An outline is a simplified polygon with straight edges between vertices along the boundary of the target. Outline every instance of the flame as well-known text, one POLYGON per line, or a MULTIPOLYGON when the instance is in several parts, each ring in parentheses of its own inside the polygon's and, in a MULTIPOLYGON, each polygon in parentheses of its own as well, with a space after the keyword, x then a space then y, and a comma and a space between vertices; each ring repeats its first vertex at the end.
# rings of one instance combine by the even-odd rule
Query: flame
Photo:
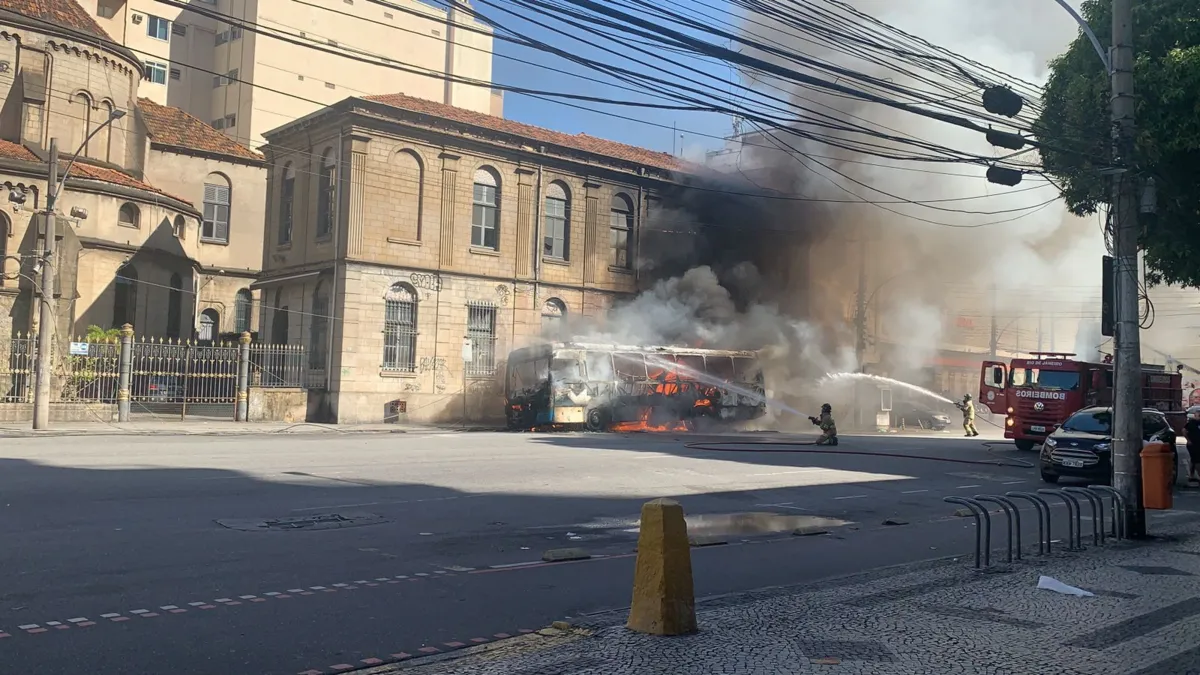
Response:
POLYGON ((640 420, 614 423, 611 427, 611 431, 618 432, 686 432, 691 430, 688 422, 684 420, 674 420, 652 425, 649 421, 653 408, 647 408, 641 415, 640 420))

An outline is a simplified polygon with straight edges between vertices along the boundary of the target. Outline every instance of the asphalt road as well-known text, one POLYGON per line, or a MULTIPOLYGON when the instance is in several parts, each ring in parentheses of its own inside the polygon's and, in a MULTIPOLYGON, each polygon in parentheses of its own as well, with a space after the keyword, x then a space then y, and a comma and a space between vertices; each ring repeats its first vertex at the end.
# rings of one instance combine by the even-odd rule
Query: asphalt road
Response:
MULTIPOLYGON (((554 620, 622 606, 629 602, 638 509, 644 500, 668 495, 681 501, 696 532, 725 534, 730 544, 692 549, 698 596, 825 578, 885 565, 970 552, 974 534, 970 519, 954 518, 941 497, 1039 488, 1035 470, 1019 464, 1035 458, 1001 445, 990 449, 973 440, 947 437, 846 437, 830 452, 760 452, 777 448, 737 445, 732 453, 686 448, 695 438, 673 435, 447 433, 356 435, 304 435, 113 437, 6 439, 0 449, 0 564, 0 660, 4 672, 107 675, 170 672, 180 675, 328 673, 470 644, 541 627, 554 620), (585 547, 596 557, 580 563, 538 564, 546 548, 585 547), (343 527, 255 527, 256 522, 314 517, 327 525, 336 513, 343 527), (794 537, 792 528, 820 522, 835 525, 828 536, 794 537)), ((779 434, 752 434, 741 439, 781 441, 779 434)))

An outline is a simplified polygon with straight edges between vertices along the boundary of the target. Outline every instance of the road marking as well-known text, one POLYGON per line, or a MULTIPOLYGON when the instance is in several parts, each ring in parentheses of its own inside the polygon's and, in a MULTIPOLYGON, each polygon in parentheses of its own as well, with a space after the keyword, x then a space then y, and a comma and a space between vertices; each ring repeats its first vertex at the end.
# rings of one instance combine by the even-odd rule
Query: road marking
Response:
POLYGON ((869 495, 863 494, 858 495, 854 495, 834 497, 833 499, 837 500, 854 499, 861 498, 865 498, 869 495))
POLYGON ((976 484, 970 484, 968 485, 964 485, 958 486, 954 489, 961 489, 976 488, 981 487, 980 485, 976 484))
POLYGON ((106 613, 108 614, 104 614, 100 615, 100 618, 110 619, 121 616, 119 613, 106 613))
POLYGON ((1018 481, 1012 481, 1002 483, 1005 485, 1012 485, 1021 484, 1026 482, 1028 481, 1020 480, 1016 480, 1018 481))
POLYGON ((89 621, 87 619, 83 617, 78 617, 80 618, 76 618, 68 619, 68 622, 73 623, 81 623, 89 621))
POLYGON ((30 630, 34 629, 39 628, 39 624, 28 624, 19 626, 18 625, 18 629, 23 630, 30 630))
POLYGON ((130 613, 136 615, 145 614, 149 613, 149 610, 143 609, 139 609, 135 610, 131 610, 130 613))
POLYGON ((911 490, 902 492, 901 494, 913 494, 929 492, 929 490, 927 489, 920 489, 916 490, 911 490))
POLYGON ((786 503, 764 504, 756 504, 755 507, 769 507, 782 508, 803 511, 811 511, 811 509, 795 506, 793 506, 791 501, 786 503))

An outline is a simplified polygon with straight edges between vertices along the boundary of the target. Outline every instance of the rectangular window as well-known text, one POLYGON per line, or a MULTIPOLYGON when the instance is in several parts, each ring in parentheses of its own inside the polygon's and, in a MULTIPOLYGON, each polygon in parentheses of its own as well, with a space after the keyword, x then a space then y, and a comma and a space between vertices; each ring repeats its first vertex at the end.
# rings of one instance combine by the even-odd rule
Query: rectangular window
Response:
POLYGON ((316 235, 318 239, 329 237, 333 227, 333 220, 336 207, 336 165, 322 166, 319 178, 318 207, 316 235))
POLYGON ((169 68, 169 78, 172 80, 181 80, 181 70, 177 68, 169 68))
POLYGON ((173 23, 171 26, 171 34, 178 36, 186 36, 187 32, 187 27, 185 24, 173 23))
POLYGON ((167 41, 169 38, 171 30, 170 26, 171 22, 166 19, 152 15, 147 15, 147 35, 152 38, 167 41))
POLYGON ((617 209, 613 209, 610 213, 610 255, 609 264, 614 267, 622 269, 629 269, 631 265, 630 249, 631 245, 633 225, 633 212, 617 209))
POLYGON ((416 364, 416 303, 410 300, 386 300, 385 305, 384 348, 382 369, 399 372, 414 372, 416 364))
POLYGON ((144 64, 145 71, 144 78, 147 81, 158 84, 166 84, 168 73, 168 64, 151 61, 146 61, 144 64))
POLYGON ((566 199, 548 198, 545 201, 544 230, 544 242, 543 253, 545 257, 561 260, 567 260, 568 251, 567 246, 568 216, 566 199))
POLYGON ((201 230, 201 239, 221 243, 228 243, 229 239, 230 191, 230 186, 205 183, 204 188, 204 218, 201 230))
POLYGON ((467 337, 471 346, 471 358, 466 364, 466 374, 471 377, 491 376, 495 369, 496 323, 496 306, 481 304, 469 304, 468 310, 467 337))
POLYGON ((472 236, 471 246, 498 250, 498 232, 497 223, 498 219, 497 186, 474 183, 473 190, 472 236))
POLYGON ((294 206, 294 194, 295 182, 294 178, 286 178, 282 181, 281 190, 280 219, 278 238, 278 245, 285 245, 291 243, 292 237, 293 216, 294 206))
POLYGON ((116 11, 115 7, 102 5, 97 6, 97 15, 102 18, 110 19, 114 17, 116 11))

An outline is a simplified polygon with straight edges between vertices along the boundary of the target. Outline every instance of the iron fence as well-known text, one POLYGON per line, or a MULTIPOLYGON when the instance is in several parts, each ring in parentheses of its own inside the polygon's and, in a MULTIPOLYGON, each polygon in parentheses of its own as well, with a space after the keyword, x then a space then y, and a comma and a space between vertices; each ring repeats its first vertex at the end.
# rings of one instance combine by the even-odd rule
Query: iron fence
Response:
POLYGON ((60 400, 65 402, 116 403, 120 368, 120 347, 119 338, 105 338, 91 341, 79 336, 73 340, 68 354, 59 359, 58 371, 61 389, 60 400))
POLYGON ((249 387, 270 388, 305 388, 307 383, 308 366, 306 349, 301 345, 275 344, 251 344, 249 353, 250 367, 249 387))
POLYGON ((237 391, 238 345, 229 343, 201 343, 160 338, 134 341, 131 356, 130 401, 134 413, 143 412, 216 417, 232 416, 237 391))
POLYGON ((0 370, 0 403, 28 403, 32 401, 36 350, 36 337, 22 333, 0 343, 0 370))

